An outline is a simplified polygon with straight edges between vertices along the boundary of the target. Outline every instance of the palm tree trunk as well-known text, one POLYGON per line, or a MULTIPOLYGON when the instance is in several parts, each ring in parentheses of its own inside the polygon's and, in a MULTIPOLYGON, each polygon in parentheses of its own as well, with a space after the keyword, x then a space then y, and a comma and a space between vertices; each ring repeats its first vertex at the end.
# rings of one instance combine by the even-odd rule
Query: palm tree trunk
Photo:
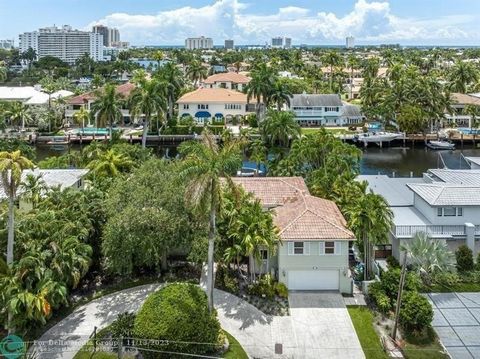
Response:
POLYGON ((13 263, 14 255, 14 204, 14 200, 13 198, 9 198, 8 203, 8 229, 7 250, 7 265, 11 265, 13 263))
POLYGON ((211 204, 210 215, 210 220, 208 246, 208 260, 207 283, 207 289, 208 303, 210 312, 214 311, 213 298, 214 276, 214 245, 215 237, 216 215, 216 206, 213 200, 211 204))
POLYGON ((146 117, 144 122, 142 136, 142 148, 145 149, 146 147, 147 134, 148 134, 149 121, 147 117, 146 117))
POLYGON ((168 110, 168 119, 171 120, 172 120, 173 116, 173 102, 172 95, 169 95, 168 102, 169 102, 168 107, 169 107, 168 110))
POLYGON ((369 280, 369 267, 368 250, 367 235, 365 232, 363 235, 364 259, 364 279, 365 281, 369 280))

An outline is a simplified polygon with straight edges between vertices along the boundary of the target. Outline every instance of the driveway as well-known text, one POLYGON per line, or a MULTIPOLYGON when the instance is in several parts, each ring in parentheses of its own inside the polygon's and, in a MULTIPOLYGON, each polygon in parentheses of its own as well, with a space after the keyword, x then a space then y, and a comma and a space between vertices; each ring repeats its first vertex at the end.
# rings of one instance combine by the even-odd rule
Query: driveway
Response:
POLYGON ((480 293, 467 293, 432 293, 428 294, 428 298, 432 305, 434 310, 434 319, 432 324, 443 345, 444 345, 453 359, 465 359, 480 358, 480 293))
POLYGON ((345 305, 343 297, 338 292, 289 292, 289 299, 291 317, 297 348, 295 357, 302 358, 345 358, 356 359, 365 358, 362 349, 351 320, 345 305))

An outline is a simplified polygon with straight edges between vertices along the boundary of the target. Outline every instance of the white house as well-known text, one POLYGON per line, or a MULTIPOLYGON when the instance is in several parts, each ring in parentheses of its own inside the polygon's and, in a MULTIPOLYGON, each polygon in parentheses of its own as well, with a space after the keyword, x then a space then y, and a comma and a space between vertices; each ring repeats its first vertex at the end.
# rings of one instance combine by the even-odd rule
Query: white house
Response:
POLYGON ((335 203, 331 201, 310 195, 303 178, 299 177, 237 177, 232 180, 259 199, 266 210, 273 210, 274 216, 274 222, 278 228, 281 242, 275 252, 271 253, 266 249, 260 250, 261 263, 255 266, 262 273, 273 272, 279 281, 285 284, 289 290, 333 290, 345 293, 352 293, 352 280, 349 274, 349 243, 355 240, 353 233, 346 227, 346 222, 335 203))
POLYGON ((223 88, 233 90, 243 91, 244 87, 250 82, 250 78, 242 74, 235 72, 228 72, 224 73, 218 73, 210 76, 202 81, 201 85, 206 88, 223 88))
POLYGON ((296 119, 302 127, 318 127, 323 126, 332 127, 356 125, 361 124, 363 119, 359 106, 349 104, 342 102, 340 95, 334 94, 302 94, 295 94, 290 98, 289 110, 293 111, 296 119))
POLYGON ((409 241, 418 232, 424 232, 434 239, 445 241, 450 249, 454 252, 460 245, 465 244, 477 254, 480 248, 480 170, 466 170, 430 169, 420 178, 393 178, 383 175, 359 175, 358 180, 367 181, 369 189, 385 198, 394 214, 394 224, 391 231, 392 254, 400 260, 402 244, 409 241))
POLYGON ((445 119, 449 122, 454 122, 458 126, 463 127, 467 127, 471 128, 474 124, 472 120, 472 116, 467 113, 466 110, 468 106, 474 106, 480 108, 480 98, 476 96, 467 94, 455 93, 451 93, 451 100, 452 102, 451 106, 452 110, 451 113, 445 114, 445 119))
POLYGON ((50 95, 42 91, 41 86, 35 86, 12 87, 0 86, 0 101, 4 101, 8 102, 13 101, 23 102, 27 105, 35 105, 39 106, 48 104, 49 100, 57 100, 61 98, 66 98, 75 94, 69 91, 63 90, 58 91, 51 94, 50 95))
POLYGON ((194 118, 198 124, 203 124, 209 121, 213 118, 220 121, 224 119, 227 120, 234 118, 238 119, 250 113, 255 111, 255 105, 248 103, 246 94, 237 91, 224 88, 200 88, 196 90, 185 94, 177 101, 179 116, 181 117, 190 116, 194 118))

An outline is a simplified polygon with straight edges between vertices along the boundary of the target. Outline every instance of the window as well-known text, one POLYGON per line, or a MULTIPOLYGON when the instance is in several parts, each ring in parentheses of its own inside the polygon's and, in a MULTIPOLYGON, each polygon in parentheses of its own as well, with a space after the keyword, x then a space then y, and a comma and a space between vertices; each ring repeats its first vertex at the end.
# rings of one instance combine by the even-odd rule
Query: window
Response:
POLYGON ((463 208, 459 207, 457 209, 457 216, 463 216, 463 208))
POLYGON ((325 254, 335 254, 335 242, 324 242, 325 254))
POLYGON ((304 243, 302 242, 294 242, 294 254, 303 254, 304 252, 304 243))
POLYGON ((442 208, 438 208, 437 211, 437 216, 442 216, 443 215, 443 211, 442 208))
POLYGON ((208 109, 208 104, 199 104, 198 107, 198 109, 208 109))
POLYGON ((463 216, 463 208, 459 207, 444 207, 442 208, 438 208, 437 211, 437 216, 463 216))
POLYGON ((189 109, 189 104, 184 104, 183 107, 183 109, 189 109))
POLYGON ((261 249, 260 252, 260 256, 261 260, 268 260, 268 250, 264 249, 261 249))
POLYGON ((341 242, 330 241, 327 241, 323 242, 319 242, 319 254, 322 255, 339 255, 341 252, 341 242))
POLYGON ((240 110, 242 106, 240 105, 242 104, 225 104, 225 109, 235 109, 240 110))

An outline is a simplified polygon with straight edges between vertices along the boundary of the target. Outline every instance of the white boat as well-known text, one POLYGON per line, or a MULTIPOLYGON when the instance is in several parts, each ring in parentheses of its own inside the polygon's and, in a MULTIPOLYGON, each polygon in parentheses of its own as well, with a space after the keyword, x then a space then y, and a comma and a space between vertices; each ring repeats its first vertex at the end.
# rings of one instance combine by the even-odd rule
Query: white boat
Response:
POLYGON ((452 143, 447 141, 430 141, 425 145, 429 148, 435 150, 451 150, 455 149, 455 144, 452 143))
POLYGON ((355 139, 358 141, 370 143, 371 142, 375 143, 384 142, 389 142, 395 139, 399 138, 404 135, 400 133, 382 132, 366 132, 368 133, 363 133, 355 136, 355 139))

